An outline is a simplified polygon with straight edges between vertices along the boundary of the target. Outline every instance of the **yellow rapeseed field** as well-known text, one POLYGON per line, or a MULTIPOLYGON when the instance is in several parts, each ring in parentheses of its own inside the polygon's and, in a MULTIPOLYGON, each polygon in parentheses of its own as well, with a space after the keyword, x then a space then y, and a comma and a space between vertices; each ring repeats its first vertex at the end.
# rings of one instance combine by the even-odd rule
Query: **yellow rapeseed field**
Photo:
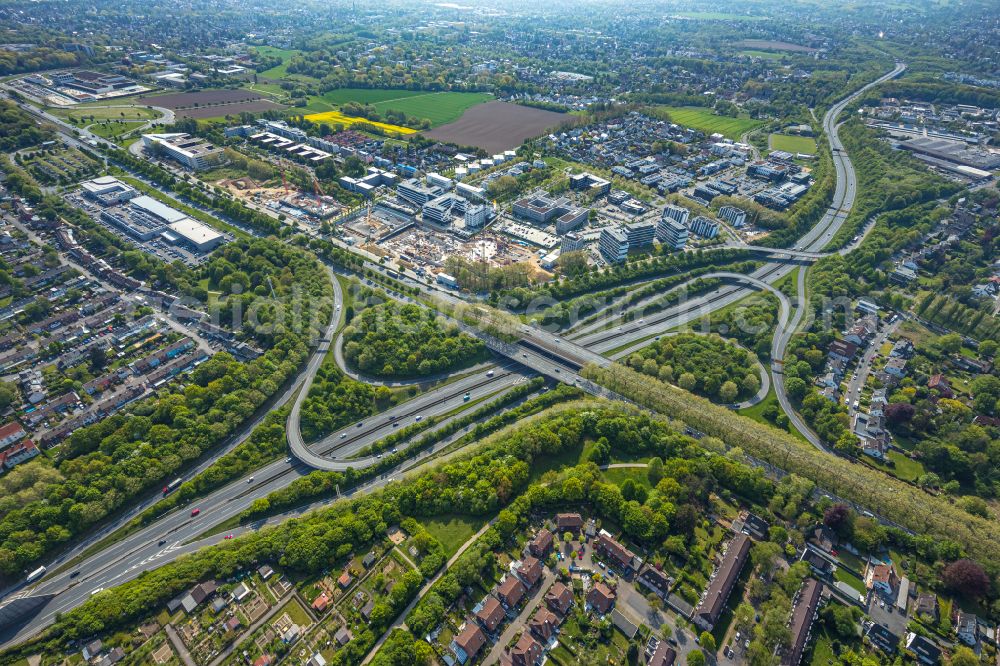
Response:
POLYGON ((348 116, 338 111, 328 111, 326 112, 306 115, 305 119, 317 123, 339 124, 349 127, 358 123, 365 123, 379 128, 387 132, 391 132, 402 135, 414 134, 417 130, 406 127, 368 120, 361 117, 348 116))

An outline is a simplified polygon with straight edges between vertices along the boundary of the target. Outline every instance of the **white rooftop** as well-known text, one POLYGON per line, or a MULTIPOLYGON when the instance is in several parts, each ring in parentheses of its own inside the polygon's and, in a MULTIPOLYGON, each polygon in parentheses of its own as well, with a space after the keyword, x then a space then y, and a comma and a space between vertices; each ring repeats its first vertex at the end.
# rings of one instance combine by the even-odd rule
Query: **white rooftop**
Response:
POLYGON ((147 212, 163 220, 169 224, 185 219, 186 215, 158 201, 147 195, 141 195, 132 199, 130 204, 147 212))

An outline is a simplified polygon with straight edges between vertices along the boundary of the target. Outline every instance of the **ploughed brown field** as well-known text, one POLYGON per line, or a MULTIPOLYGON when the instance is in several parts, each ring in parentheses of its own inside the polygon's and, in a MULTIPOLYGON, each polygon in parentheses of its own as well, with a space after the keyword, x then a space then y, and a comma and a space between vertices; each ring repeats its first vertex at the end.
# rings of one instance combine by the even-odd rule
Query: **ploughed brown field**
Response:
POLYGON ((474 106, 469 109, 457 120, 423 133, 429 138, 463 145, 480 147, 491 154, 518 147, 526 139, 538 136, 574 118, 570 115, 498 101, 494 101, 474 106))
POLYGON ((257 93, 240 89, 220 89, 181 93, 174 93, 143 98, 146 103, 171 109, 180 117, 204 118, 249 112, 258 112, 283 109, 284 107, 268 100, 257 93))

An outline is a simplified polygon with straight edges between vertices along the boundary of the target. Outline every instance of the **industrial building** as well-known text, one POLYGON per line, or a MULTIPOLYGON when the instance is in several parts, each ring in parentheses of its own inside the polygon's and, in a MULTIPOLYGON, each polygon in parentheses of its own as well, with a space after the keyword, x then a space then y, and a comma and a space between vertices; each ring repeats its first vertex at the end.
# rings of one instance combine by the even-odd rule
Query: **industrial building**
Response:
POLYGON ((701 237, 708 239, 715 238, 719 232, 719 222, 704 216, 696 216, 690 225, 691 232, 701 237))
POLYGON ((133 197, 126 205, 101 210, 100 219, 119 229, 137 241, 147 242, 159 237, 173 245, 185 245, 200 253, 209 252, 225 240, 222 234, 174 209, 146 195, 133 197))
POLYGON ((143 134, 142 138, 144 147, 152 153, 165 155, 194 171, 204 170, 221 164, 224 160, 224 152, 222 148, 214 145, 198 137, 194 137, 186 133, 169 133, 165 134, 143 134))
POLYGON ((53 74, 51 78, 55 85, 80 91, 94 96, 101 95, 135 86, 134 82, 121 75, 100 73, 87 70, 80 70, 73 72, 64 72, 53 74))
POLYGON ((610 227, 605 227, 601 232, 599 240, 599 251, 606 261, 613 264, 624 262, 627 257, 629 248, 628 237, 624 231, 618 228, 610 227))
POLYGON ((688 240, 689 232, 687 225, 672 218, 664 216, 657 225, 656 233, 656 237, 659 242, 667 246, 677 250, 682 250, 685 246, 688 240))
POLYGON ((1000 152, 995 152, 982 148, 973 148, 963 142, 925 137, 918 137, 900 143, 899 146, 904 149, 921 155, 925 155, 972 168, 989 171, 1000 168, 1000 152))

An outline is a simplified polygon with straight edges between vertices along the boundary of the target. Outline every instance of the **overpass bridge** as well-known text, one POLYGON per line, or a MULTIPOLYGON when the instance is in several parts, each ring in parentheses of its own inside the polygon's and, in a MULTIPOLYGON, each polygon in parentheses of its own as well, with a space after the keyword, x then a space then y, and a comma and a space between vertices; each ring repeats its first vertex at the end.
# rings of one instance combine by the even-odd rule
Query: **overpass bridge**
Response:
POLYGON ((702 248, 705 250, 718 248, 719 249, 734 249, 747 251, 764 254, 778 258, 782 258, 805 259, 814 261, 831 255, 832 253, 817 251, 813 251, 790 248, 778 248, 754 245, 749 245, 734 243, 726 243, 712 248, 702 248))

